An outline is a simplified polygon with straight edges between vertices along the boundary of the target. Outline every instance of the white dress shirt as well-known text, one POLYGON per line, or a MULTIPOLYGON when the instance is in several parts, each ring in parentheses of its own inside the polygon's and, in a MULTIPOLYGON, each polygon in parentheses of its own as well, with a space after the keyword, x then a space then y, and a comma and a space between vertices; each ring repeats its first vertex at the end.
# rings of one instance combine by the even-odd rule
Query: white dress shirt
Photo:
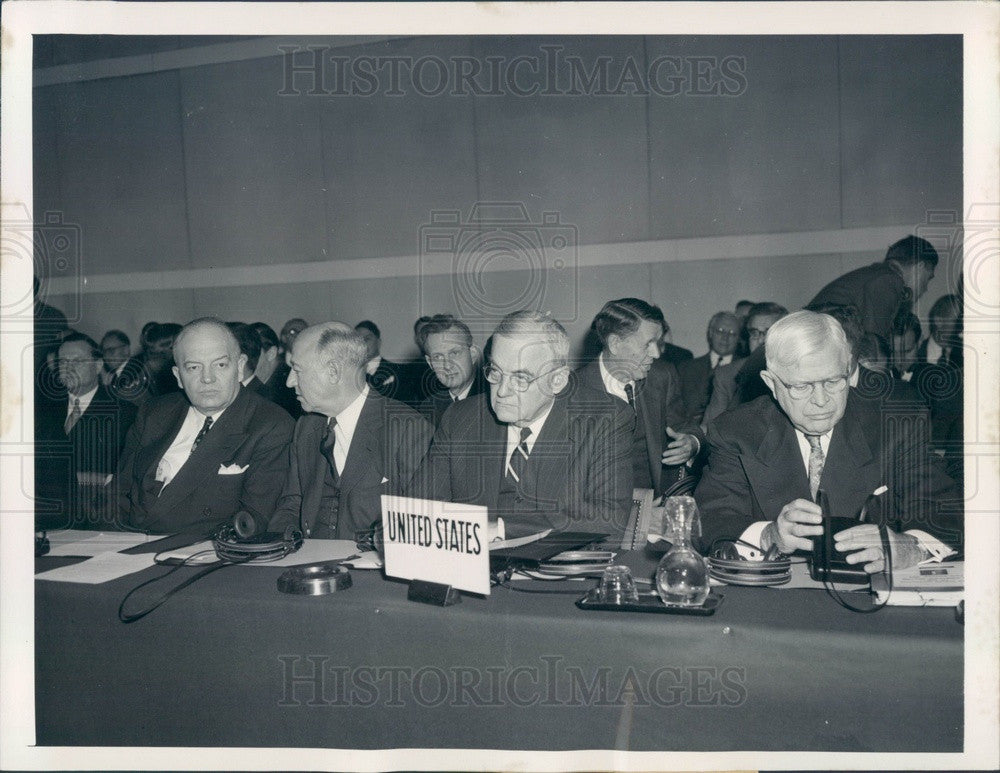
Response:
POLYGON ((467 398, 471 390, 474 380, 473 378, 464 388, 457 393, 449 389, 449 393, 454 403, 455 402, 463 400, 467 398))
POLYGON ((346 408, 336 415, 336 425, 334 429, 335 442, 333 451, 334 461, 338 474, 342 474, 345 467, 351 443, 363 408, 369 392, 369 387, 366 385, 355 399, 346 408))
POLYGON ((212 414, 204 414, 190 406, 178 433, 158 464, 155 479, 162 483, 164 487, 169 484, 190 456, 195 439, 204 425, 205 420, 209 415, 213 420, 213 428, 218 421, 225 409, 212 414))
POLYGON ((710 363, 712 371, 721 365, 727 365, 732 362, 733 354, 722 356, 715 352, 710 350, 709 354, 710 358, 710 363))
POLYGON ((603 352, 598 357, 599 368, 602 380, 606 391, 624 401, 628 402, 627 394, 625 389, 626 385, 631 384, 633 389, 633 396, 635 393, 635 382, 631 380, 624 382, 615 377, 607 368, 604 361, 603 352))
MULTIPOLYGON (((956 552, 928 533, 921 530, 912 529, 905 532, 916 538, 920 546, 931 555, 920 563, 939 562, 956 552)), ((773 521, 759 521, 750 525, 743 533, 740 539, 754 545, 760 546, 763 529, 773 521)), ((794 429, 807 475, 811 450, 806 435, 796 428, 794 429)), ((745 558, 752 560, 762 560, 764 551, 750 548, 743 545, 737 544, 737 550, 745 558)), ((820 443, 825 459, 828 453, 832 430, 820 436, 820 443)), ((886 492, 882 497, 890 493, 886 492)))
POLYGON ((75 399, 79 401, 79 409, 81 417, 86 411, 96 394, 97 386, 95 385, 90 391, 82 395, 76 395, 68 393, 67 413, 66 415, 67 419, 72 413, 75 399))
MULTIPOLYGON (((531 433, 525 441, 529 455, 548 416, 551 412, 553 403, 549 405, 548 409, 541 415, 526 426, 531 429, 531 433)), ((507 439, 505 457, 505 472, 511 456, 520 442, 521 427, 516 426, 513 424, 507 424, 507 439)))

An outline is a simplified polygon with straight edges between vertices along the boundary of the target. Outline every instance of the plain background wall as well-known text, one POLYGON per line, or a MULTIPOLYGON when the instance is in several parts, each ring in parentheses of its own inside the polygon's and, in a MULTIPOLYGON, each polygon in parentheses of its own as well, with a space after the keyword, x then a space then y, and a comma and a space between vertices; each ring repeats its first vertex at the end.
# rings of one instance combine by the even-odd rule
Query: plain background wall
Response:
MULTIPOLYGON (((962 210, 961 39, 953 37, 490 37, 398 39, 336 50, 339 55, 490 58, 544 57, 542 46, 560 46, 562 56, 579 56, 588 68, 608 56, 612 74, 632 60, 644 71, 658 56, 742 57, 747 89, 737 96, 580 95, 422 96, 308 96, 310 80, 297 75, 298 96, 283 96, 285 59, 275 56, 35 87, 34 94, 35 212, 56 211, 81 228, 81 271, 95 290, 76 298, 49 295, 54 306, 82 309, 75 326, 95 336, 116 326, 135 336, 146 320, 183 321, 202 314, 269 323, 277 329, 292 315, 311 321, 374 319, 381 327, 388 357, 412 355, 411 324, 422 313, 468 311, 469 300, 513 304, 535 280, 544 283, 543 305, 563 318, 576 341, 605 300, 630 294, 662 305, 677 342, 702 353, 707 318, 743 297, 801 307, 824 283, 851 268, 882 258, 887 242, 860 251, 848 246, 822 254, 707 255, 676 261, 671 245, 688 238, 898 227, 900 236, 927 222, 929 212, 962 210), (434 211, 458 210, 465 219, 475 201, 520 201, 534 224, 552 211, 580 246, 594 246, 583 266, 572 257, 561 271, 485 271, 457 258, 460 275, 420 273, 421 236, 434 211), (100 292, 110 274, 159 271, 154 288, 100 292), (322 279, 305 282, 293 272, 267 274, 268 266, 314 262, 330 269, 322 279), (621 244, 663 242, 664 260, 622 255, 621 244), (195 288, 174 279, 190 268, 204 270, 195 288), (223 269, 267 283, 243 287, 223 269)), ((954 287, 959 257, 948 255, 918 310, 954 287)), ((500 268, 523 265, 500 244, 495 256, 500 268)))

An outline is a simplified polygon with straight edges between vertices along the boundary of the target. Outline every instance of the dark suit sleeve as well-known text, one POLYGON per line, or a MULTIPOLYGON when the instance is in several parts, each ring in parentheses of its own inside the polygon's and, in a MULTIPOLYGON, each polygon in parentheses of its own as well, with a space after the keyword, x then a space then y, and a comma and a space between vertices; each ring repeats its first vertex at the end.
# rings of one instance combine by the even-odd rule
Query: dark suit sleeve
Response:
POLYGON ((289 465, 289 446, 292 436, 294 424, 287 414, 269 403, 263 403, 269 410, 263 413, 264 424, 260 427, 240 496, 239 508, 249 513, 259 525, 268 523, 274 513, 276 503, 284 485, 289 465))
POLYGON ((607 409, 600 412, 573 416, 574 432, 582 436, 586 461, 572 466, 569 484, 569 508, 570 528, 581 530, 607 532, 613 541, 623 535, 631 507, 632 491, 631 452, 636 419, 633 411, 623 402, 611 399, 607 409))
POLYGON ((391 417, 388 447, 395 450, 395 479, 388 483, 394 493, 405 494, 428 453, 434 431, 433 427, 425 417, 414 411, 409 411, 405 414, 391 417))
POLYGON ((403 493, 410 497, 443 501, 453 501, 451 481, 451 462, 453 431, 456 413, 454 410, 446 410, 438 426, 433 433, 429 448, 421 463, 411 478, 409 484, 403 487, 403 493))
POLYGON ((664 392, 665 396, 663 412, 665 422, 664 433, 667 426, 676 431, 691 434, 697 438, 699 445, 699 457, 704 457, 707 452, 707 442, 705 434, 698 422, 692 420, 688 417, 681 387, 680 377, 676 368, 673 364, 667 363, 667 367, 662 369, 664 376, 664 392))
POLYGON ((292 440, 288 447, 288 465, 281 493, 268 525, 268 531, 283 532, 289 526, 302 530, 301 515, 302 493, 300 480, 299 437, 304 422, 300 421, 295 424, 292 440))
POLYGON ((708 550, 713 541, 720 538, 737 539, 757 519, 753 507, 753 494, 740 460, 740 452, 736 443, 729 437, 718 421, 708 426, 708 461, 694 494, 700 512, 702 528, 702 551, 708 550))
POLYGON ((135 473, 136 457, 141 447, 150 413, 149 408, 152 401, 147 401, 139 408, 135 419, 127 430, 114 477, 110 485, 112 490, 108 493, 111 501, 116 502, 115 517, 120 527, 124 528, 130 522, 131 506, 131 488, 133 484, 138 485, 135 473))

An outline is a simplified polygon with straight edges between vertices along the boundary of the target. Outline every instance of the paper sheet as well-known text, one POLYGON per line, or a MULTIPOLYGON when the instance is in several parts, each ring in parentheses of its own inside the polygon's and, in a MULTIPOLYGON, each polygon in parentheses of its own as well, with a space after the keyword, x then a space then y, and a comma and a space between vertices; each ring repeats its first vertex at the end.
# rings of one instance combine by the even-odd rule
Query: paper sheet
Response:
POLYGON ((144 534, 129 532, 101 532, 97 533, 85 531, 57 532, 51 536, 58 534, 60 538, 58 542, 53 542, 50 536, 51 551, 47 555, 54 556, 94 556, 107 552, 118 552, 158 538, 144 534), (70 534, 80 535, 75 539, 69 540, 62 540, 63 535, 70 534))
POLYGON ((79 563, 46 571, 36 575, 36 579, 43 580, 89 584, 97 584, 107 582, 142 570, 153 565, 153 554, 143 554, 129 555, 112 552, 105 552, 79 563))

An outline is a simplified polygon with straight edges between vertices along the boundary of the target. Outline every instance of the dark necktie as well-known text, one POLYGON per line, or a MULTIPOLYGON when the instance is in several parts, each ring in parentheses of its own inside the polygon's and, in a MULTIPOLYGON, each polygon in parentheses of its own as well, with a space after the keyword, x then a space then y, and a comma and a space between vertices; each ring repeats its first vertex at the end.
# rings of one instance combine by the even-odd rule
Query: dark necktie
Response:
POLYGON ((527 438, 531 435, 531 429, 527 427, 520 428, 520 439, 518 444, 513 451, 508 462, 505 475, 512 479, 519 484, 527 464, 528 456, 528 448, 526 442, 527 438))
POLYGON ((74 398, 72 409, 64 424, 64 428, 65 434, 69 435, 71 431, 81 416, 80 403, 79 398, 74 398))
POLYGON ((810 490, 813 499, 815 502, 820 483, 823 469, 825 462, 825 456, 821 448, 820 436, 812 435, 805 435, 810 447, 810 453, 808 463, 808 471, 810 490))
POLYGON ((624 388, 629 405, 632 406, 633 410, 635 409, 635 397, 634 388, 633 384, 630 382, 625 384, 624 388))
POLYGON ((320 446, 321 452, 328 462, 335 485, 339 485, 339 475, 334 458, 335 436, 336 419, 331 417, 328 422, 320 446))
POLYGON ((191 451, 192 455, 212 427, 214 421, 211 416, 207 416, 202 427, 195 438, 191 451))

